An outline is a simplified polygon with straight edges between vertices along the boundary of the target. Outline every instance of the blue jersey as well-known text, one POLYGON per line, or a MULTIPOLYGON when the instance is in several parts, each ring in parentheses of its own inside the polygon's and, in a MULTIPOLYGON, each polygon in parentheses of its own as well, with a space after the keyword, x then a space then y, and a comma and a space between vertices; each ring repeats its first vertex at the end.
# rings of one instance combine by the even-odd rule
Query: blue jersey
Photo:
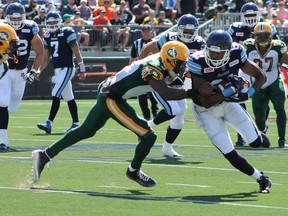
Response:
POLYGON ((51 31, 46 31, 43 36, 44 42, 44 47, 49 50, 50 54, 52 57, 52 63, 54 68, 74 67, 73 58, 73 52, 71 48, 72 47, 77 43, 76 34, 72 27, 63 27, 59 29, 61 30, 54 33, 49 32, 51 31))
MULTIPOLYGON (((177 32, 167 32, 167 33, 160 36, 157 42, 158 47, 159 51, 163 45, 167 42, 176 40, 182 42, 179 37, 178 38, 177 32)), ((194 51, 202 50, 204 47, 206 43, 204 39, 200 36, 196 36, 195 40, 193 42, 189 43, 184 43, 188 48, 190 52, 191 53, 196 52, 194 51)))
POLYGON ((16 62, 12 59, 8 59, 9 65, 9 69, 15 69, 20 70, 26 68, 28 63, 28 60, 30 56, 31 46, 31 42, 35 34, 38 34, 39 30, 38 26, 34 21, 26 20, 24 25, 22 29, 16 30, 17 36, 19 37, 19 41, 18 41, 16 46, 17 46, 16 54, 18 61, 19 62, 16 62))
MULTIPOLYGON (((231 36, 234 39, 232 40, 241 44, 247 39, 255 37, 254 36, 253 31, 254 30, 249 27, 243 24, 243 22, 235 22, 229 27, 228 32, 231 36)), ((279 35, 275 26, 276 25, 270 24, 271 29, 272 31, 273 39, 279 39, 279 35)))
MULTIPOLYGON (((238 74, 239 69, 243 67, 247 60, 247 56, 243 46, 237 43, 233 42, 232 45, 230 56, 228 63, 221 67, 216 69, 212 68, 206 63, 204 51, 201 51, 195 52, 189 56, 188 62, 187 64, 189 72, 190 73, 194 76, 204 79, 209 82, 210 82, 212 86, 219 83, 220 82, 225 78, 232 75, 233 74, 238 74)), ((201 105, 199 100, 197 99, 193 99, 193 100, 196 104, 201 105)))

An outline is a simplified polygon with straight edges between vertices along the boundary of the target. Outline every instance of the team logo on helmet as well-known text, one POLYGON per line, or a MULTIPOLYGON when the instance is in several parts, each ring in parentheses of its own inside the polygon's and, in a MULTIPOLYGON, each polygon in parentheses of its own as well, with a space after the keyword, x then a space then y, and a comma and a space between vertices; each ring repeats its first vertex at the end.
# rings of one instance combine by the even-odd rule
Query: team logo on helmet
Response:
POLYGON ((9 36, 8 33, 4 32, 0 32, 0 40, 6 40, 7 41, 9 36))
POLYGON ((170 57, 175 58, 177 55, 177 51, 173 48, 175 47, 172 48, 167 50, 167 53, 170 57))

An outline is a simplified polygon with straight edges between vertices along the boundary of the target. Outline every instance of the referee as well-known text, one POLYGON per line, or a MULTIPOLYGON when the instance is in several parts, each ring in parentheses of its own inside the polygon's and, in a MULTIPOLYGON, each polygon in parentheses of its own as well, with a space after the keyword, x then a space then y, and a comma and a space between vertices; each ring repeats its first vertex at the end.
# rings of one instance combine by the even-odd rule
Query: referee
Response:
MULTIPOLYGON (((132 46, 129 63, 131 64, 133 61, 138 60, 138 58, 141 52, 142 47, 146 44, 152 40, 151 37, 152 35, 151 30, 151 26, 149 25, 143 25, 141 28, 141 33, 142 37, 134 41, 132 46)), ((150 99, 151 105, 151 111, 154 118, 157 114, 158 107, 157 106, 157 102, 154 98, 151 92, 149 92, 149 93, 138 96, 138 102, 140 106, 142 113, 143 117, 147 120, 150 120, 151 117, 150 110, 148 106, 148 98, 150 99)))

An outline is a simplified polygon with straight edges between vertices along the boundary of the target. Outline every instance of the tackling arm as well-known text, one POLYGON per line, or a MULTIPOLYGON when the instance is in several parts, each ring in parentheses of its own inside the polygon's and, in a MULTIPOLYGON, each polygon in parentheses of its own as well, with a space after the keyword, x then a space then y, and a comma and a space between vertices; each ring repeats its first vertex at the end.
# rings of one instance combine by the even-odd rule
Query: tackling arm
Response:
POLYGON ((143 47, 139 56, 139 59, 142 59, 148 56, 149 55, 156 53, 160 51, 158 48, 157 41, 151 41, 148 43, 143 47))
POLYGON ((255 90, 256 91, 258 91, 266 81, 266 76, 262 69, 255 63, 249 60, 247 60, 243 67, 240 69, 246 74, 255 78, 255 81, 252 86, 255 90))

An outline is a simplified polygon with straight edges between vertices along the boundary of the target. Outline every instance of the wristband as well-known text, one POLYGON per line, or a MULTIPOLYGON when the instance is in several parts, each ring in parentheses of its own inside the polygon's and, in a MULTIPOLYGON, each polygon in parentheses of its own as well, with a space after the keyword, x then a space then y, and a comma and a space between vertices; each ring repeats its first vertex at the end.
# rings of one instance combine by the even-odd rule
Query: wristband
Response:
POLYGON ((84 61, 78 63, 78 64, 80 72, 81 73, 85 73, 86 71, 86 70, 85 66, 83 62, 84 61))
POLYGON ((252 87, 250 87, 246 93, 247 93, 249 97, 252 97, 254 95, 255 91, 256 90, 252 87))
POLYGON ((236 91, 234 87, 230 87, 228 88, 223 90, 222 93, 224 97, 229 97, 235 93, 236 91))

